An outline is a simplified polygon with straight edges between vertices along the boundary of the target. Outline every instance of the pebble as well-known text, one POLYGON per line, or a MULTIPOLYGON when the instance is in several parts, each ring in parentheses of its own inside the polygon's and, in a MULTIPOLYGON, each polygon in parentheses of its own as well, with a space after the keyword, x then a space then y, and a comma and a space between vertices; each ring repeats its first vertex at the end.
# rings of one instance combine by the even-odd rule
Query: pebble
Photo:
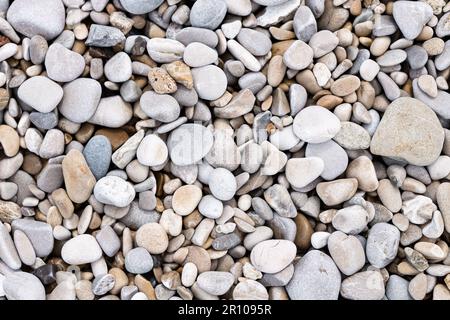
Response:
POLYGON ((297 38, 302 41, 308 42, 311 38, 317 31, 317 25, 316 20, 309 6, 301 5, 297 10, 293 19, 293 27, 297 38))
POLYGON ((113 257, 119 250, 121 246, 121 242, 115 231, 109 226, 104 226, 95 236, 97 241, 105 254, 109 257, 113 257))
POLYGON ((21 261, 26 265, 30 266, 34 264, 36 260, 36 255, 34 251, 34 249, 30 241, 24 232, 20 231, 21 230, 16 230, 14 233, 14 244, 16 248, 21 261))
POLYGON ((192 69, 192 74, 194 82, 194 86, 197 93, 200 98, 207 100, 216 100, 224 94, 226 90, 227 82, 225 74, 221 69, 217 67, 212 65, 206 66, 192 69))
POLYGON ((199 274, 197 278, 197 283, 200 288, 205 291, 209 294, 216 296, 220 296, 225 294, 230 289, 234 282, 234 276, 230 272, 214 271, 208 271, 199 274))
POLYGON ((222 168, 218 168, 212 171, 210 175, 208 184, 211 192, 216 198, 223 201, 227 201, 232 199, 235 194, 237 190, 237 185, 236 180, 233 174, 229 170, 222 168))
POLYGON ((84 235, 79 235, 71 239, 64 244, 61 250, 61 257, 66 263, 74 265, 78 265, 95 262, 102 257, 102 250, 96 240, 93 236, 86 234, 82 234, 84 235))
POLYGON ((406 280, 397 275, 391 275, 386 285, 386 297, 390 300, 410 300, 412 299, 408 291, 409 283, 410 282, 406 280))
POLYGON ((168 237, 165 231, 160 224, 156 223, 147 223, 142 226, 137 230, 136 235, 136 244, 141 247, 145 248, 150 254, 158 254, 162 253, 167 249, 169 242, 168 237))
POLYGON ((263 56, 267 54, 270 50, 272 46, 272 43, 269 37, 263 33, 249 28, 242 28, 238 34, 237 37, 238 42, 252 54, 256 56, 263 56))
POLYGON ((224 18, 227 12, 227 6, 225 2, 220 0, 198 0, 192 7, 190 13, 190 21, 193 27, 204 28, 214 30, 220 25, 224 18))
POLYGON ((294 260, 296 252, 296 247, 294 243, 290 241, 286 240, 266 240, 257 244, 251 251, 250 258, 252 265, 260 271, 264 273, 275 273, 279 272, 288 266, 294 260))
POLYGON ((372 139, 370 147, 370 151, 375 154, 390 157, 398 160, 402 160, 414 165, 423 166, 433 163, 438 157, 442 148, 444 137, 442 128, 435 114, 424 104, 418 100, 413 98, 399 98, 389 105, 372 139), (429 125, 421 125, 424 121, 429 125), (393 136, 392 132, 398 133, 393 136), (423 141, 429 141, 424 144, 423 141), (414 112, 410 111, 414 108, 414 112), (401 117, 402 121, 398 121, 401 117))
POLYGON ((86 78, 79 78, 65 85, 63 88, 64 95, 58 109, 64 117, 76 123, 82 123, 88 121, 94 114, 100 101, 102 92, 102 88, 99 82, 95 80, 86 78))
POLYGON ((141 142, 137 150, 137 158, 140 163, 146 166, 156 166, 161 165, 165 163, 168 157, 168 150, 166 145, 162 139, 155 135, 147 135, 141 142))
POLYGON ((96 183, 94 188, 93 193, 96 199, 100 202, 104 204, 111 205, 122 208, 128 206, 134 199, 136 193, 134 189, 130 183, 126 181, 119 177, 113 176, 107 176, 102 178, 96 183))
POLYGON ((340 231, 336 231, 329 236, 328 241, 328 249, 332 258, 341 272, 348 276, 352 275, 359 271, 365 264, 365 254, 364 249, 360 241, 356 237, 351 235, 347 235, 340 231))
POLYGON ((83 203, 89 198, 96 183, 96 180, 89 167, 82 153, 75 149, 71 149, 62 162, 62 171, 65 185, 69 198, 76 203, 83 203))
POLYGON ((313 50, 310 46, 301 40, 296 40, 285 52, 283 56, 283 61, 286 66, 291 69, 296 70, 302 70, 308 67, 312 63, 313 59, 313 54, 314 56, 313 50))
POLYGON ((177 189, 174 194, 172 198, 172 207, 176 213, 182 216, 186 216, 193 212, 201 200, 202 198, 202 190, 198 186, 192 185, 186 185, 177 189))
POLYGON ((98 125, 110 128, 120 128, 129 121, 132 117, 132 112, 131 105, 125 102, 119 95, 101 99, 95 112, 93 116, 89 119, 89 123, 98 125), (115 112, 111 112, 112 109, 115 112))
POLYGON ((109 169, 111 161, 112 149, 111 143, 109 142, 108 138, 102 135, 96 135, 90 139, 83 150, 83 155, 91 171, 97 180, 98 180, 105 176, 109 169))
POLYGON ((317 185, 316 190, 318 195, 323 202, 328 206, 333 206, 341 203, 350 199, 355 193, 358 187, 358 183, 356 179, 352 178, 348 179, 340 179, 329 182, 322 182, 317 185))
POLYGON ((269 294, 267 290, 263 285, 258 282, 254 280, 248 280, 248 279, 244 281, 237 284, 233 291, 233 300, 269 300, 269 294))
POLYGON ((396 1, 393 6, 393 16, 396 23, 402 33, 406 39, 412 40, 418 37, 422 30, 425 24, 430 20, 433 15, 433 11, 430 5, 425 2, 403 1, 396 1), (405 14, 406 11, 409 14, 405 14))
POLYGON ((47 0, 30 2, 26 0, 18 0, 11 3, 7 12, 7 20, 15 30, 28 37, 31 38, 36 35, 42 35, 47 41, 55 38, 63 31, 65 24, 65 9, 63 3, 58 0, 47 0))
POLYGON ((3 283, 3 290, 8 300, 45 300, 46 298, 45 291, 44 287, 37 277, 29 273, 20 271, 16 272, 13 272, 6 274, 3 283))
POLYGON ((52 251, 54 247, 54 241, 51 226, 43 222, 25 219, 17 219, 12 222, 11 226, 13 231, 19 230, 23 232, 27 236, 31 243, 34 249, 35 253, 37 257, 44 257, 49 255, 52 251))
POLYGON ((321 175, 324 169, 324 163, 322 159, 317 157, 307 157, 309 158, 288 159, 285 170, 287 179, 291 185, 295 188, 302 188, 309 184, 321 175))
MULTIPOLYGON (((125 10, 130 13, 139 15, 148 13, 154 10, 160 6, 163 2, 163 0, 155 0, 147 1, 139 0, 135 1, 131 0, 121 0, 120 3, 125 10)), ((98 10, 96 11, 100 11, 102 10, 98 10)))
POLYGON ((45 60, 45 65, 47 72, 49 78, 57 82, 69 82, 74 80, 79 77, 82 73, 85 67, 85 62, 83 57, 79 54, 66 48, 62 45, 57 43, 53 43, 48 49, 45 60))
POLYGON ((142 109, 144 113, 153 119, 166 123, 171 122, 175 120, 179 117, 180 113, 180 107, 176 99, 169 95, 165 94, 159 94, 152 91, 147 91, 141 96, 140 103, 142 109))
POLYGON ((186 46, 185 51, 184 49, 183 59, 186 64, 193 68, 205 66, 213 63, 217 61, 218 55, 216 51, 208 46, 202 43, 198 42, 193 42, 186 46))
POLYGON ((309 143, 321 143, 329 141, 340 131, 341 125, 340 121, 335 115, 323 107, 317 106, 311 106, 303 109, 294 117, 293 127, 294 133, 302 140, 309 143))
POLYGON ((355 235, 360 233, 366 226, 368 222, 369 217, 367 211, 362 207, 358 205, 354 205, 338 210, 332 220, 332 224, 335 229, 349 234, 355 235))
POLYGON ((121 83, 126 81, 131 78, 132 72, 132 63, 130 58, 127 54, 123 52, 119 52, 110 59, 107 62, 104 66, 104 73, 107 79, 113 82, 121 83))
POLYGON ((182 58, 185 47, 182 43, 176 40, 171 39, 155 38, 151 38, 147 43, 147 50, 150 56, 155 62, 162 63, 170 63, 179 60, 182 58))
POLYGON ((286 287, 286 290, 290 298, 294 300, 337 300, 338 298, 341 285, 341 276, 339 271, 332 259, 326 254, 317 250, 311 250, 300 259, 295 265, 294 275, 289 283, 286 287))
POLYGON ((399 230, 395 227, 389 224, 385 223, 376 223, 369 231, 366 247, 366 255, 369 262, 375 267, 379 268, 383 268, 389 264, 394 260, 397 255, 398 248, 400 239, 400 234, 399 230))
POLYGON ((121 43, 125 42, 125 37, 123 33, 119 29, 114 27, 96 24, 92 24, 89 29, 88 37, 85 42, 86 45, 96 47, 112 47, 121 43))
POLYGON ((46 113, 53 111, 56 108, 63 97, 63 89, 56 83, 46 77, 41 76, 37 76, 29 79, 22 83, 17 92, 19 98, 28 105, 39 112, 46 113))
POLYGON ((385 288, 384 284, 383 277, 379 271, 362 271, 364 272, 359 272, 343 280, 341 286, 340 293, 344 298, 352 300, 381 300, 384 296, 385 292, 385 288))
POLYGON ((125 267, 128 272, 136 274, 143 274, 149 272, 153 269, 153 265, 154 265, 152 257, 146 249, 141 247, 136 248, 132 249, 126 254, 125 259, 125 267))

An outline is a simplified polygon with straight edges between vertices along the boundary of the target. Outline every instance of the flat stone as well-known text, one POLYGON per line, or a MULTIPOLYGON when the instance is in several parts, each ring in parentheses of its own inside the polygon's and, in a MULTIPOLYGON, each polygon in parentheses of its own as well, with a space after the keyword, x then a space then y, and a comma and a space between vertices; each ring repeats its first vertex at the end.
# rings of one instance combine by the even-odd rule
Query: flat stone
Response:
POLYGON ((324 163, 324 167, 322 173, 319 175, 326 180, 332 180, 336 178, 342 174, 347 168, 348 162, 348 158, 347 154, 343 148, 333 141, 331 139, 330 141, 314 144, 316 143, 309 143, 306 148, 305 155, 307 157, 316 157, 321 159, 324 163))
POLYGON ((135 191, 131 184, 124 180, 119 177, 113 176, 107 176, 100 179, 95 185, 93 192, 95 197, 98 201, 102 203, 111 205, 122 208, 128 206, 134 199, 135 195, 135 191))
POLYGON ((184 49, 183 59, 186 64, 193 68, 205 66, 213 63, 217 61, 218 57, 217 51, 202 43, 198 42, 193 42, 186 46, 185 51, 184 49))
POLYGON ((163 253, 167 249, 169 242, 168 237, 165 231, 160 224, 156 223, 149 223, 142 226, 137 230, 136 234, 136 238, 135 240, 137 245, 146 249, 152 254, 159 254, 163 253))
POLYGON ((28 105, 39 112, 46 113, 53 111, 57 106, 61 100, 63 96, 63 91, 61 87, 56 83, 46 77, 41 76, 37 76, 29 79, 22 83, 17 92, 19 98, 28 105))
POLYGON ((216 168, 211 174, 209 180, 209 187, 212 194, 218 199, 223 201, 227 201, 233 198, 237 190, 237 185, 236 180, 233 174, 229 170, 222 168, 216 168))
POLYGON ((398 247, 400 239, 400 233, 398 229, 392 225, 385 223, 377 223, 369 230, 366 247, 366 255, 369 262, 374 266, 378 268, 383 268, 389 264, 394 260, 397 255, 398 247))
POLYGON ((130 79, 132 74, 132 63, 130 57, 124 52, 119 52, 106 62, 104 66, 104 73, 107 79, 113 82, 121 83, 126 81, 130 79))
POLYGON ((236 286, 233 291, 233 300, 269 300, 269 294, 266 288, 260 283, 254 280, 247 279, 246 281, 239 282, 236 286))
POLYGON ((185 47, 182 43, 176 40, 164 38, 151 38, 147 43, 147 50, 150 56, 155 62, 162 63, 170 63, 182 59, 185 47))
POLYGON ((125 36, 118 28, 96 24, 91 24, 89 28, 89 32, 88 37, 84 43, 88 46, 99 47, 112 47, 118 44, 125 42, 125 36))
POLYGON ((397 275, 391 275, 386 285, 386 297, 390 300, 412 300, 411 296, 409 294, 408 289, 409 285, 409 281, 397 275))
POLYGON ((57 82, 69 82, 74 80, 80 76, 84 70, 85 66, 85 61, 83 57, 79 54, 66 48, 62 45, 58 43, 53 43, 49 48, 46 55, 45 61, 45 65, 48 77, 53 80, 57 82))
POLYGON ((288 191, 285 187, 280 184, 274 184, 264 192, 264 198, 267 202, 280 216, 285 217, 292 218, 297 215, 297 211, 294 204, 288 191))
POLYGON ((94 236, 105 254, 109 257, 113 257, 119 250, 121 246, 121 242, 115 231, 109 226, 105 226, 94 236))
POLYGON ((59 0, 52 0, 34 1, 20 0, 12 2, 7 12, 7 20, 15 30, 28 37, 31 38, 36 35, 42 35, 47 41, 55 38, 63 31, 65 24, 65 9, 63 3, 59 0))
POLYGON ((379 271, 362 271, 364 272, 359 272, 343 280, 340 291, 341 295, 345 298, 351 300, 380 300, 384 297, 385 291, 383 277, 379 271))
POLYGON ((136 274, 143 274, 149 272, 153 269, 153 260, 151 256, 147 250, 141 247, 131 249, 126 255, 125 258, 125 267, 128 272, 136 274))
POLYGON ((416 99, 410 98, 400 98, 389 105, 372 139, 371 144, 370 151, 374 154, 390 157, 398 160, 402 160, 412 164, 422 166, 431 164, 436 160, 440 153, 442 148, 444 137, 444 133, 437 117, 425 104, 416 99), (428 125, 423 125, 425 121, 428 125))
POLYGON ((54 246, 54 242, 52 228, 49 224, 42 222, 33 220, 23 219, 17 219, 12 222, 11 226, 13 231, 18 230, 22 231, 27 236, 31 243, 33 247, 37 257, 45 257, 49 255, 52 251, 54 246))
POLYGON ((95 112, 93 116, 89 119, 89 123, 95 124, 106 127, 111 128, 119 128, 125 125, 132 117, 132 110, 131 105, 123 100, 121 96, 117 95, 101 99, 95 112))
POLYGON ((176 99, 169 95, 165 94, 159 94, 152 91, 147 91, 141 96, 140 100, 140 104, 142 109, 146 115, 153 119, 166 123, 171 122, 175 120, 179 117, 180 113, 180 107, 176 99))
POLYGON ((260 271, 266 273, 276 273, 282 270, 292 263, 295 257, 296 253, 296 247, 294 243, 290 241, 286 240, 267 240, 259 243, 251 249, 250 259, 252 264, 260 271))
POLYGON ((288 159, 286 166, 286 177, 289 182, 293 187, 298 188, 302 188, 312 182, 321 175, 324 169, 324 163, 322 159, 317 157, 307 157, 309 158, 304 158, 288 159))
POLYGON ((71 200, 76 203, 84 203, 90 196, 94 187, 96 180, 89 167, 82 153, 75 149, 71 149, 62 162, 62 169, 67 192, 71 200))
POLYGON ((291 69, 296 70, 302 70, 308 67, 312 63, 313 59, 313 49, 307 44, 301 40, 295 40, 283 54, 283 61, 286 66, 291 69))
POLYGON ((140 163, 147 166, 156 166, 161 165, 167 160, 168 156, 168 150, 166 145, 162 139, 156 135, 150 135, 146 136, 141 142, 137 150, 137 158, 140 163))
POLYGON ((206 100, 215 100, 221 97, 225 93, 227 85, 227 81, 226 76, 223 70, 213 65, 210 65, 192 69, 192 74, 194 82, 194 87, 197 92, 199 97, 206 100))
POLYGON ((328 249, 332 258, 341 272, 348 276, 353 275, 363 267, 365 263, 365 254, 364 249, 360 241, 356 237, 351 235, 347 235, 341 231, 337 231, 332 233, 328 239, 328 249))
POLYGON ((45 113, 35 112, 31 112, 29 118, 32 124, 33 124, 38 128, 44 130, 48 130, 52 129, 56 127, 58 123, 58 116, 55 112, 45 113))
POLYGON ((194 3, 191 9, 190 14, 190 21, 192 26, 195 27, 204 28, 214 30, 220 25, 224 18, 227 12, 227 6, 225 2, 220 0, 199 0, 194 3))
POLYGON ((296 35, 297 39, 308 42, 311 38, 317 31, 317 25, 316 20, 309 6, 301 5, 303 6, 298 7, 293 19, 293 23, 294 31, 296 35))
POLYGON ((6 296, 8 300, 46 300, 45 288, 37 277, 29 273, 18 271, 20 272, 13 272, 6 274, 6 275, 3 281, 3 289, 6 296))
POLYGON ((322 143, 331 140, 340 130, 341 124, 338 118, 332 113, 323 107, 317 106, 311 106, 303 109, 295 116, 293 125, 294 133, 303 141, 311 143, 322 143))
POLYGON ((201 289, 212 295, 218 296, 223 295, 230 289, 234 282, 234 276, 230 272, 214 271, 208 271, 206 272, 200 273, 197 279, 197 283, 201 289))
POLYGON ((356 179, 352 178, 348 179, 340 179, 328 182, 322 182, 317 185, 316 190, 318 195, 323 202, 328 206, 333 206, 341 203, 350 199, 355 193, 358 187, 358 183, 356 179))
POLYGON ((433 15, 433 11, 430 5, 425 2, 405 1, 396 1, 393 6, 393 16, 396 23, 402 33, 406 39, 414 40, 422 31, 424 25, 430 20, 433 15))
POLYGON ((201 125, 197 124, 184 124, 171 132, 167 141, 167 145, 172 162, 178 165, 190 165, 198 162, 209 152, 213 145, 213 134, 208 129, 201 125))
POLYGON ((313 34, 309 41, 309 45, 313 50, 314 54, 314 58, 319 58, 329 53, 335 49, 339 42, 338 38, 335 34, 328 30, 322 30, 314 34, 313 34))
POLYGON ((90 139, 83 150, 83 154, 88 165, 91 171, 97 180, 98 180, 105 176, 108 172, 111 161, 112 149, 110 141, 105 136, 101 135, 96 135, 90 139))
POLYGON ((120 3, 124 9, 128 12, 136 15, 140 15, 148 13, 154 10, 160 6, 164 1, 165 0, 153 0, 149 1, 141 0, 120 0, 120 3))
POLYGON ((8 230, 4 224, 0 222, 0 257, 5 264, 10 268, 14 270, 19 270, 22 264, 14 243, 10 235, 8 230))
POLYGON ((355 235, 360 233, 367 225, 369 218, 367 211, 361 206, 357 205, 351 205, 353 206, 346 207, 337 211, 332 220, 332 224, 335 229, 346 233, 355 235))
POLYGON ((71 121, 78 123, 82 123, 88 121, 94 114, 101 98, 102 90, 100 83, 96 80, 85 78, 79 78, 67 84, 63 87, 64 95, 62 100, 58 108, 62 115, 71 121))
POLYGON ((264 33, 248 28, 242 28, 237 36, 237 39, 241 45, 245 47, 250 53, 256 56, 263 56, 269 52, 272 46, 272 43, 269 37, 267 37, 264 33))
POLYGON ((294 275, 288 285, 286 286, 286 290, 290 298, 294 300, 336 300, 338 299, 341 282, 341 276, 339 271, 332 259, 326 254, 317 250, 311 250, 300 259, 295 265, 294 275))
POLYGON ((75 237, 66 242, 62 248, 61 252, 61 256, 64 261, 69 264, 79 265, 89 263, 96 261, 102 257, 102 251, 98 243, 94 237, 87 234, 83 234, 75 237))

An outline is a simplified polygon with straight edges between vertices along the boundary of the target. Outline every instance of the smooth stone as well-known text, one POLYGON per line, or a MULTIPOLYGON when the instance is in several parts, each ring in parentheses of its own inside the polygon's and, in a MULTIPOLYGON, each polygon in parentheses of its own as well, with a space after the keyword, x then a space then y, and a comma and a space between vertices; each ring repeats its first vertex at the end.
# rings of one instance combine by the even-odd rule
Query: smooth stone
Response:
POLYGON ((326 180, 332 180, 336 178, 342 174, 347 168, 348 162, 348 158, 347 154, 344 149, 335 142, 331 140, 330 141, 318 144, 310 143, 306 146, 305 157, 316 157, 322 159, 324 166, 323 170, 320 176, 326 180))
POLYGON ((82 234, 84 235, 79 235, 71 239, 64 244, 61 250, 61 256, 64 261, 69 264, 78 265, 89 263, 96 261, 102 257, 102 251, 97 241, 93 236, 86 234, 82 234))
POLYGON ((296 70, 302 70, 308 67, 312 63, 313 59, 313 54, 314 56, 313 50, 310 46, 301 40, 295 40, 283 54, 283 61, 286 66, 291 69, 296 70))
POLYGON ((385 291, 383 277, 379 271, 362 271, 364 272, 359 272, 343 280, 340 291, 342 297, 346 299, 353 300, 380 300, 384 297, 385 291))
POLYGON ((303 109, 295 116, 293 125, 294 133, 302 140, 309 143, 321 143, 329 141, 338 134, 341 128, 341 123, 335 115, 325 108, 318 106, 311 106, 303 109))
POLYGON ((229 170, 222 168, 216 168, 210 175, 208 184, 211 192, 216 198, 220 200, 225 201, 231 200, 234 196, 237 190, 237 185, 236 180, 233 174, 229 170))
POLYGON ((361 83, 359 78, 355 76, 351 75, 343 77, 342 77, 335 81, 332 85, 330 89, 333 94, 340 97, 344 97, 354 92, 359 88, 361 83))
POLYGON ((175 36, 175 39, 181 43, 186 46, 194 42, 200 42, 212 48, 216 47, 218 43, 218 37, 214 31, 208 29, 191 27, 181 29, 175 36))
POLYGON ((270 136, 270 142, 274 145, 281 151, 289 150, 299 144, 301 140, 294 133, 293 129, 293 125, 288 126, 280 130, 278 130, 270 136))
POLYGON ((300 259, 295 265, 294 275, 286 288, 287 293, 292 300, 336 300, 338 299, 341 282, 341 276, 339 271, 332 259, 326 254, 317 250, 311 250, 300 259))
POLYGON ((67 84, 63 87, 64 95, 62 100, 58 108, 62 115, 71 121, 78 123, 82 123, 88 121, 94 114, 100 101, 102 92, 102 88, 99 82, 95 80, 86 78, 79 78, 67 84))
POLYGON ((75 149, 71 149, 62 162, 62 169, 67 193, 72 201, 76 203, 84 203, 90 196, 94 187, 96 180, 89 167, 82 153, 75 149))
POLYGON ((411 223, 418 224, 424 224, 431 220, 434 212, 437 210, 437 206, 433 202, 431 198, 422 195, 418 195, 408 200, 403 201, 402 208, 403 213, 408 219, 411 223))
MULTIPOLYGON (((446 41, 445 44, 443 51, 437 56, 436 57, 434 61, 436 69, 440 71, 444 70, 450 66, 450 41, 446 41)), ((426 61, 428 57, 426 54, 426 61)))
POLYGON ((300 0, 289 0, 285 2, 278 5, 266 7, 258 16, 256 22, 258 26, 265 27, 271 26, 277 24, 287 18, 292 16, 299 6, 301 2, 300 0))
POLYGON ((119 177, 113 176, 107 176, 100 179, 95 185, 93 193, 96 199, 103 204, 107 204, 122 208, 128 206, 134 199, 135 195, 135 191, 132 185, 128 182, 124 180, 119 177))
POLYGON ((197 92, 199 97, 206 100, 215 100, 221 97, 225 93, 227 86, 227 79, 225 74, 223 70, 213 65, 210 65, 192 69, 192 74, 194 82, 194 87, 197 92))
POLYGON ((49 255, 52 251, 54 247, 54 242, 52 228, 49 224, 42 222, 33 220, 23 219, 17 219, 12 222, 11 226, 13 231, 19 230, 23 232, 27 236, 31 243, 33 247, 37 257, 45 257, 49 255))
POLYGON ((260 283, 254 280, 247 279, 246 281, 239 282, 236 286, 233 291, 233 300, 269 300, 269 294, 266 288, 260 283))
POLYGON ((303 5, 298 8, 293 19, 293 26, 297 39, 308 42, 315 33, 317 33, 317 25, 316 20, 312 11, 308 6, 303 5))
POLYGON ((186 64, 193 68, 205 66, 213 63, 217 61, 218 57, 217 51, 202 43, 198 42, 193 42, 186 46, 185 51, 184 49, 183 59, 186 64))
POLYGON ((130 79, 132 74, 132 63, 130 57, 124 52, 119 52, 106 62, 104 66, 104 74, 108 80, 114 82, 119 83, 124 82, 130 79))
POLYGON ((140 15, 148 13, 154 10, 160 6, 164 1, 165 0, 149 0, 151 1, 145 0, 120 0, 120 3, 125 10, 130 13, 136 15, 140 15))
POLYGON ((121 43, 125 42, 125 37, 123 33, 119 29, 114 27, 96 24, 91 24, 89 28, 89 32, 88 37, 85 42, 86 46, 99 47, 112 47, 121 43))
POLYGON ((119 220, 128 227, 134 230, 138 229, 143 225, 148 223, 155 222, 159 221, 161 215, 155 211, 148 210, 144 210, 139 207, 138 201, 133 201, 130 206, 128 213, 124 217, 119 220))
POLYGON ((121 241, 112 227, 108 226, 104 226, 95 236, 96 239, 105 254, 109 257, 113 257, 119 250, 121 246, 121 241))
POLYGON ((356 191, 358 186, 358 182, 354 177, 349 179, 340 179, 328 182, 323 182, 319 183, 316 187, 316 191, 321 200, 328 206, 334 206, 350 199, 354 195, 356 191))
POLYGON ((53 80, 57 82, 69 82, 74 80, 80 76, 83 72, 85 67, 85 61, 83 57, 79 54, 66 48, 62 45, 57 43, 53 43, 49 48, 46 55, 45 61, 45 65, 48 77, 53 80))
POLYGON ((297 211, 294 202, 293 202, 287 188, 280 184, 274 184, 264 192, 264 198, 267 202, 280 216, 285 217, 292 218, 297 215, 297 211))
POLYGON ((366 156, 360 156, 351 162, 348 167, 346 174, 348 178, 356 178, 358 181, 358 188, 366 192, 372 192, 378 189, 379 185, 378 178, 377 179, 376 171, 371 159, 366 156))
POLYGON ((338 38, 335 34, 328 30, 322 30, 314 34, 313 34, 309 41, 309 45, 313 50, 314 54, 314 58, 319 58, 329 53, 335 49, 339 42, 338 38))
POLYGON ((91 171, 97 180, 100 179, 106 175, 110 167, 112 151, 112 147, 110 141, 104 136, 100 135, 96 135, 90 139, 83 149, 83 154, 88 165, 91 171))
POLYGON ((182 166, 195 164, 203 158, 209 152, 213 145, 213 133, 205 127, 199 124, 184 124, 172 131, 167 140, 167 145, 171 159, 174 164, 182 166))
POLYGON ((202 198, 202 190, 198 186, 194 185, 186 185, 177 189, 173 195, 172 200, 172 207, 175 212, 181 216, 185 216, 193 212, 201 200, 202 198))
POLYGON ((3 290, 7 299, 10 300, 46 300, 45 288, 37 277, 29 273, 18 271, 20 272, 13 272, 6 274, 3 283, 3 290))
POLYGON ((338 143, 342 148, 349 150, 355 150, 368 149, 370 145, 371 139, 370 134, 361 126, 355 123, 347 121, 343 121, 345 122, 341 122, 341 128, 334 138, 334 141, 338 143))
POLYGON ((225 2, 221 0, 197 0, 191 8, 189 20, 190 20, 192 26, 202 28, 214 30, 217 29, 223 20, 227 12, 227 6, 225 2))
POLYGON ((222 202, 210 195, 205 195, 202 199, 198 205, 198 209, 201 214, 207 218, 214 219, 215 219, 219 218, 222 214, 223 210, 223 206, 222 202))
POLYGON ((402 33, 406 39, 413 40, 418 37, 422 30, 425 24, 430 20, 433 15, 433 11, 431 7, 428 3, 424 2, 408 1, 396 1, 393 5, 393 16, 396 23, 402 33))
POLYGON ((362 79, 369 82, 375 79, 380 69, 379 65, 373 60, 369 59, 367 59, 362 63, 360 68, 359 71, 360 74, 362 79))
POLYGON ((2 261, 10 268, 14 270, 20 269, 22 263, 17 251, 14 243, 12 239, 6 226, 2 223, 0 223, 0 257, 2 261))
POLYGON ((63 30, 65 25, 65 9, 63 3, 59 0, 46 0, 38 1, 18 0, 11 3, 7 12, 7 20, 16 31, 30 38, 36 35, 41 35, 47 40, 55 39, 63 30))
POLYGON ((39 152, 39 157, 46 159, 52 158, 61 155, 64 151, 64 133, 57 129, 50 129, 46 134, 42 142, 39 152))
POLYGON ((272 43, 269 37, 267 37, 264 33, 248 28, 242 28, 237 37, 238 42, 248 50, 252 54, 256 56, 263 56, 267 54, 270 50, 272 46, 272 43))
POLYGON ((43 113, 47 113, 53 111, 57 106, 61 100, 63 96, 63 89, 56 83, 46 77, 41 76, 37 76, 29 79, 22 83, 17 92, 18 97, 24 102, 31 107, 36 110, 43 113))
POLYGON ((367 225, 369 218, 367 211, 361 206, 357 205, 351 205, 353 206, 346 207, 337 211, 332 220, 332 224, 335 229, 344 232, 348 234, 356 235, 363 231, 367 225))
POLYGON ((433 163, 438 157, 442 149, 444 138, 444 133, 442 127, 433 111, 428 108, 425 104, 416 99, 410 98, 400 98, 389 105, 375 133, 371 142, 370 151, 374 154, 390 157, 398 160, 402 160, 414 165, 424 166, 433 163), (426 120, 426 125, 423 124, 426 120), (391 134, 394 132, 398 134, 391 134))
POLYGON ((58 117, 56 113, 55 112, 45 113, 36 112, 32 112, 31 114, 30 112, 30 121, 38 128, 44 130, 48 130, 52 129, 56 127, 58 123, 58 117))
POLYGON ((400 233, 398 229, 392 225, 385 223, 377 223, 370 229, 368 234, 366 246, 366 254, 367 258, 371 265, 378 268, 383 268, 389 264, 394 260, 397 255, 398 248, 400 240, 400 233))
POLYGON ((256 99, 253 93, 250 89, 242 89, 238 94, 234 96, 228 104, 223 107, 219 108, 214 108, 214 113, 217 117, 227 119, 232 119, 246 114, 250 112, 253 108, 256 99))
POLYGON ((151 254, 159 254, 163 253, 167 249, 169 242, 168 236, 163 228, 160 224, 156 223, 149 223, 142 226, 138 229, 136 233, 135 240, 137 245, 144 248, 151 254))
POLYGON ((230 289, 234 282, 234 276, 230 272, 214 271, 209 271, 200 273, 197 279, 197 284, 201 289, 205 291, 209 294, 216 296, 224 295, 230 289))
POLYGON ((174 121, 179 117, 180 113, 180 107, 176 99, 169 95, 165 94, 159 94, 152 91, 147 91, 141 96, 140 101, 140 105, 144 113, 151 118, 162 122, 166 123, 174 121))
POLYGON ((254 267, 260 271, 264 273, 275 273, 279 272, 284 269, 290 264, 291 264, 295 257, 297 249, 294 243, 290 241, 286 240, 266 240, 259 243, 251 249, 250 258, 251 262, 254 267))
POLYGON ((445 119, 450 119, 450 113, 448 109, 444 107, 450 100, 450 94, 443 90, 438 90, 437 96, 433 98, 421 90, 418 84, 418 79, 413 79, 413 92, 415 98, 421 101, 429 107, 439 116, 445 119))
POLYGON ((328 241, 328 249, 332 258, 341 272, 348 276, 350 276, 361 270, 365 263, 365 254, 364 249, 360 241, 356 237, 351 235, 347 235, 340 231, 336 231, 329 236, 328 241))
POLYGON ((378 57, 376 61, 380 67, 391 67, 400 64, 404 61, 405 61, 407 57, 407 53, 403 50, 399 49, 395 49, 393 50, 389 50, 385 52, 382 56, 378 57))
POLYGON ((108 292, 114 287, 115 283, 115 277, 111 274, 106 274, 99 276, 95 277, 95 278, 92 284, 92 293, 93 293, 98 296, 103 295, 104 295, 108 292))
POLYGON ((297 158, 288 160, 285 169, 286 177, 290 184, 295 188, 302 188, 312 182, 321 175, 324 169, 324 163, 322 159, 317 157, 309 157, 305 158, 297 158))
POLYGON ((90 123, 110 128, 119 128, 123 126, 130 121, 133 115, 131 105, 123 100, 119 95, 101 99, 95 112, 93 116, 89 119, 89 123, 90 123))
MULTIPOLYGON (((428 60, 428 54, 424 48, 420 46, 416 45, 413 45, 405 50, 407 54, 407 60, 409 64, 412 69, 419 69, 425 66, 428 60)), ((437 61, 440 61, 437 56, 435 62, 437 68, 437 61)))
POLYGON ((390 276, 388 281, 386 285, 386 297, 390 300, 412 300, 411 295, 410 297, 408 289, 409 285, 409 281, 408 281, 403 278, 395 274, 390 276))
POLYGON ((135 274, 143 274, 149 272, 153 269, 153 259, 147 250, 141 247, 131 249, 126 255, 125 258, 125 267, 128 272, 135 274))
POLYGON ((168 150, 166 145, 162 139, 156 135, 150 134, 145 137, 141 142, 137 150, 137 158, 140 163, 146 166, 156 166, 161 165, 167 161, 168 155, 168 150))

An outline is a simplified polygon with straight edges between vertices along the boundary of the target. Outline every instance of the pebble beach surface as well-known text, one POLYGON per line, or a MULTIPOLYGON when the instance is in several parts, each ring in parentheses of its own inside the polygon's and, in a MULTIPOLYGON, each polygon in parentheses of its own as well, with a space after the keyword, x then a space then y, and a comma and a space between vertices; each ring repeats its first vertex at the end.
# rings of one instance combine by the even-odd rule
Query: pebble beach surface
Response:
POLYGON ((353 0, 0 0, 0 300, 337 300, 450 300, 450 97, 448 81, 450 73, 450 2, 439 0, 402 1, 353 0))

